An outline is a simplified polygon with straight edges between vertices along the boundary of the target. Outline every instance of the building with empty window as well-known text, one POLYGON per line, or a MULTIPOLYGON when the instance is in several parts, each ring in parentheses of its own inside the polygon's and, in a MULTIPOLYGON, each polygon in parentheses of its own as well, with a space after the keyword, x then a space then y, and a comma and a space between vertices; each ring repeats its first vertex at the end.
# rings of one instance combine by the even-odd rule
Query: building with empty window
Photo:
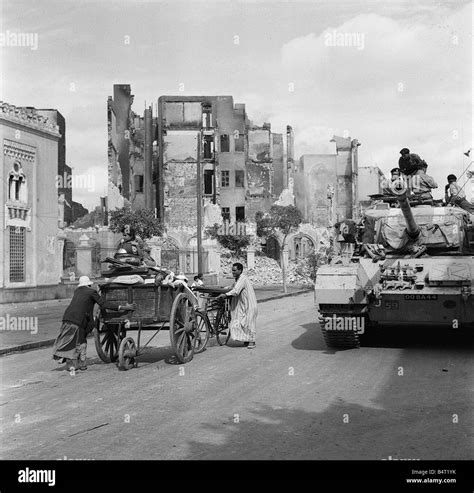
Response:
POLYGON ((196 228, 197 222, 196 206, 197 202, 197 156, 199 139, 201 143, 201 189, 204 207, 208 204, 216 204, 221 208, 223 219, 233 222, 253 221, 257 210, 267 210, 277 198, 287 183, 287 177, 282 134, 272 134, 270 124, 266 123, 261 127, 254 126, 247 116, 244 104, 234 104, 232 96, 161 96, 158 102, 158 157, 156 199, 158 215, 168 227, 175 228, 185 227, 196 228))
POLYGON ((57 286, 62 272, 63 241, 58 226, 60 219, 56 178, 58 173, 58 147, 61 136, 58 124, 42 115, 30 107, 17 107, 0 101, 0 140, 2 147, 2 185, 0 189, 0 200, 4 213, 0 215, 0 226, 2 233, 0 244, 0 301, 16 301, 14 293, 18 293, 18 300, 27 300, 30 291, 57 286))
POLYGON ((131 88, 129 84, 117 84, 113 86, 113 96, 108 96, 107 107, 108 137, 108 209, 113 210, 129 203, 133 209, 150 208, 155 209, 155 186, 153 180, 153 143, 156 131, 156 122, 152 117, 152 111, 151 107, 146 108, 142 116, 136 114, 132 109, 134 97, 131 93, 131 88))

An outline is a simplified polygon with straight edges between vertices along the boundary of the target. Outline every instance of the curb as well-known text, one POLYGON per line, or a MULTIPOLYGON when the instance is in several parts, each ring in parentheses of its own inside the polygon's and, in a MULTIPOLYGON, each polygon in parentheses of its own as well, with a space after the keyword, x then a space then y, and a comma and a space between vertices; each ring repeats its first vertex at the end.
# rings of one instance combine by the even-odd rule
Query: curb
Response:
MULTIPOLYGON (((54 345, 55 339, 46 340, 30 343, 22 344, 1 349, 0 350, 0 357, 13 353, 18 352, 28 351, 42 348, 52 346, 54 345)), ((290 293, 283 293, 258 301, 257 299, 257 304, 288 297, 291 297, 310 292, 312 291, 312 289, 308 289, 290 293)))
POLYGON ((257 304, 288 297, 291 297, 310 292, 312 292, 312 288, 307 290, 303 290, 291 293, 283 293, 279 295, 277 295, 261 300, 257 300, 257 304))
POLYGON ((50 340, 45 340, 32 343, 28 343, 9 347, 0 349, 0 356, 8 355, 9 354, 15 352, 27 351, 37 349, 54 345, 55 339, 48 339, 50 340))

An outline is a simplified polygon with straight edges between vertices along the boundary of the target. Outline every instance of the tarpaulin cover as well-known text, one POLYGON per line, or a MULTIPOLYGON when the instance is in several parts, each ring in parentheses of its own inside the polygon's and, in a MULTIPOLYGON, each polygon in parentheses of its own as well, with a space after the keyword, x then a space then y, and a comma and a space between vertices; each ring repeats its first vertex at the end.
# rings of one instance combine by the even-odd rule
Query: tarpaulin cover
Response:
MULTIPOLYGON (((454 208, 446 208, 420 207, 412 209, 413 216, 421 231, 421 234, 417 243, 431 247, 441 248, 446 247, 459 247, 462 231, 466 224, 468 214, 462 210, 454 208)), ((379 243, 390 249, 397 250, 401 249, 408 243, 409 238, 406 232, 406 224, 401 209, 393 208, 387 210, 368 209, 365 213, 365 230, 363 236, 363 243, 379 243)))

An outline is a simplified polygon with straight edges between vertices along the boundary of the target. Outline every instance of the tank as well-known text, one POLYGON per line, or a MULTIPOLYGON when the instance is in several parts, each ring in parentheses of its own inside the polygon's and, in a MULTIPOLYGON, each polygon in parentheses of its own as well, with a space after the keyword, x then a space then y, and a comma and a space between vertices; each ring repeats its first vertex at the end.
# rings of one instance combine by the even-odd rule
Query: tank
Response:
POLYGON ((467 326, 473 328, 474 316, 474 216, 457 207, 427 205, 419 202, 406 191, 394 196, 378 198, 365 212, 360 222, 354 253, 344 259, 340 258, 318 268, 315 283, 315 301, 319 314, 319 322, 326 344, 331 347, 355 348, 360 346, 368 331, 389 326, 424 326, 441 325, 455 329, 467 326))

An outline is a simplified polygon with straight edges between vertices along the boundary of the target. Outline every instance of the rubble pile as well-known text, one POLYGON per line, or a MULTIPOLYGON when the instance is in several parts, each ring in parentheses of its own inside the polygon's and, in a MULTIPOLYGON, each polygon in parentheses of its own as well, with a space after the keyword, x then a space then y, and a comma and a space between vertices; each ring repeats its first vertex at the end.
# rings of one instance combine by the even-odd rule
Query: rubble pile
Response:
MULTIPOLYGON (((255 256, 255 269, 247 269, 246 274, 254 286, 261 286, 282 285, 282 271, 277 261, 271 258, 264 256, 255 256)), ((309 270, 305 268, 305 261, 303 260, 298 262, 294 261, 290 261, 287 270, 287 284, 298 286, 312 286, 313 284, 310 278, 309 270)), ((246 259, 235 257, 227 253, 221 254, 220 266, 222 274, 231 275, 232 265, 235 262, 240 262, 246 267, 246 259)))
POLYGON ((293 284, 303 286, 313 286, 313 282, 310 276, 310 268, 308 264, 305 259, 297 261, 290 261, 288 266, 287 273, 287 284, 293 284))

